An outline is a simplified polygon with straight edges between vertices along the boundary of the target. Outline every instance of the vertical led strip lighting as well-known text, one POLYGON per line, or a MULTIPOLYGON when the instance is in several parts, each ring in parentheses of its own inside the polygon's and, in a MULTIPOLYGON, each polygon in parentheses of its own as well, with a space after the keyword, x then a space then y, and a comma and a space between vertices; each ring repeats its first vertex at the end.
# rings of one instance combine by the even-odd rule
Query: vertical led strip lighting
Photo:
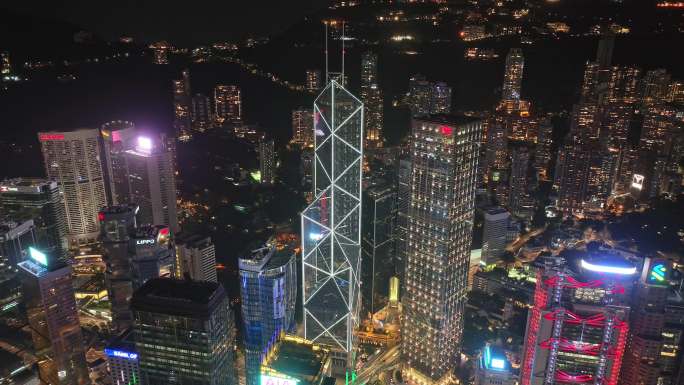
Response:
POLYGON ((363 149, 363 103, 348 91, 336 80, 331 80, 314 102, 315 165, 314 170, 315 200, 302 212, 302 254, 304 314, 304 332, 307 339, 328 345, 347 354, 347 361, 351 363, 351 353, 353 349, 353 332, 358 325, 358 314, 360 298, 361 181, 363 149))

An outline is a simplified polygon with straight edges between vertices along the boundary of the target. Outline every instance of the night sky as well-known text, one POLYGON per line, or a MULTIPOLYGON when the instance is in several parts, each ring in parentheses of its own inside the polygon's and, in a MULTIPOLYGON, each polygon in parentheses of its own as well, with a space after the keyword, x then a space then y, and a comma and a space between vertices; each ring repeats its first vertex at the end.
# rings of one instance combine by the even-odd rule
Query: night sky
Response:
POLYGON ((326 6, 329 2, 325 0, 256 0, 252 1, 238 0, 120 0, 112 3, 89 0, 49 1, 3 2, 2 7, 31 14, 40 17, 66 21, 80 26, 105 38, 114 39, 123 35, 132 36, 138 40, 151 41, 165 39, 180 45, 188 45, 225 40, 241 39, 252 34, 262 36, 277 32, 302 19, 306 14, 326 6))

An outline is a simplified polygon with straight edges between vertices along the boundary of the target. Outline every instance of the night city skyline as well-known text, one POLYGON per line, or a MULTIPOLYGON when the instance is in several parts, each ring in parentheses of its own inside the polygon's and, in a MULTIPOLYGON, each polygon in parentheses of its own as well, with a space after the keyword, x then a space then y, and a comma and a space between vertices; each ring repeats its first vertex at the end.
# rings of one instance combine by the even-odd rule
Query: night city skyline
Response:
POLYGON ((684 55, 684 3, 666 0, 321 0, 241 2, 125 1, 107 6, 79 0, 63 4, 16 3, 0 5, 0 383, 18 385, 684 385, 684 55))

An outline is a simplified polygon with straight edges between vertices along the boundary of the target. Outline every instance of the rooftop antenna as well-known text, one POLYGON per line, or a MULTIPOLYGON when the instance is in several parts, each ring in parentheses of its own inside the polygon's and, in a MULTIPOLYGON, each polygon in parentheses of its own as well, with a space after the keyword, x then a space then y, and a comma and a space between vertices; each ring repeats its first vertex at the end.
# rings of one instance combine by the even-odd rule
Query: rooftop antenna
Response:
POLYGON ((325 44, 325 84, 327 85, 329 81, 329 74, 328 45, 328 21, 324 21, 325 44))
POLYGON ((345 81, 344 76, 345 78, 345 21, 342 21, 342 56, 341 77, 341 83, 344 88, 345 81))

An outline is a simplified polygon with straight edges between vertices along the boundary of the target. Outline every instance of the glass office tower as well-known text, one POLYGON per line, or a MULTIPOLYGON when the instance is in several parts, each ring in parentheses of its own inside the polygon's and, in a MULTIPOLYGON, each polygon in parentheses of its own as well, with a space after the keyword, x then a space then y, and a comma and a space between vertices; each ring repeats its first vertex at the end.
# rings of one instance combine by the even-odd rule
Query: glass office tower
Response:
POLYGON ((353 331, 357 328, 360 297, 360 272, 361 184, 363 137, 363 103, 348 91, 336 80, 332 80, 314 102, 315 162, 314 182, 315 199, 302 214, 304 333, 307 339, 333 347, 333 366, 337 369, 347 366, 353 360, 353 331))
POLYGON ((217 385, 236 384, 234 365, 233 346, 235 337, 234 324, 234 317, 229 304, 229 300, 221 284, 214 282, 183 280, 168 278, 156 278, 148 281, 134 293, 131 305, 135 319, 134 333, 141 374, 141 384, 153 385, 183 384, 200 385, 217 385))
POLYGON ((277 248, 275 244, 271 243, 252 251, 250 255, 239 259, 240 286, 242 315, 244 330, 243 334, 246 354, 247 385, 258 385, 262 360, 282 333, 293 333, 295 329, 295 304, 297 292, 297 281, 295 252, 292 247, 277 248))

